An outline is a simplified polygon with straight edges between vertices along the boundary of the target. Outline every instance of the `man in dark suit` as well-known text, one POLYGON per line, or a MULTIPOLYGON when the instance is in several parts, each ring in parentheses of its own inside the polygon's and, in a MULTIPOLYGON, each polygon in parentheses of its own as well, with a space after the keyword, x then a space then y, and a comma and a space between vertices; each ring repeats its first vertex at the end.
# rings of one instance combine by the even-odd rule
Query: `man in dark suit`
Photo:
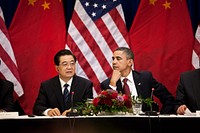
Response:
MULTIPOLYGON (((154 97, 152 97, 152 94, 158 98, 162 104, 162 107, 160 111, 161 114, 168 114, 175 113, 173 103, 175 99, 174 98, 171 94, 166 88, 165 86, 158 82, 153 78, 152 73, 147 71, 143 71, 139 72, 132 69, 133 67, 134 54, 133 53, 129 48, 123 47, 119 47, 114 51, 113 56, 113 63, 112 61, 113 69, 112 77, 105 80, 101 83, 101 87, 103 90, 106 89, 110 88, 119 91, 117 92, 125 93, 123 89, 122 89, 125 83, 123 81, 125 78, 128 79, 127 83, 129 87, 131 96, 140 97, 143 99, 154 97)), ((147 111, 147 108, 143 108, 143 111, 147 111)))
POLYGON ((175 108, 176 112, 176 113, 181 115, 185 114, 185 110, 188 108, 191 112, 196 112, 196 110, 200 110, 200 69, 197 69, 193 70, 181 73, 179 82, 177 87, 176 94, 176 100, 177 104, 175 108))
POLYGON ((9 112, 14 110, 14 100, 13 96, 14 88, 14 84, 11 82, 7 80, 1 79, 0 80, 0 112, 9 112))
POLYGON ((56 70, 57 71, 59 75, 41 83, 41 85, 38 96, 34 105, 33 112, 36 115, 43 115, 54 116, 65 115, 69 112, 72 105, 71 104, 75 105, 80 102, 84 102, 88 98, 93 98, 93 83, 87 79, 84 78, 76 75, 75 71, 76 69, 76 58, 71 52, 71 51, 64 49, 65 50, 60 50, 54 57, 54 62, 56 70), (65 91, 65 87, 68 93, 66 97, 64 95, 65 91), (67 99, 66 103, 65 99, 67 99))

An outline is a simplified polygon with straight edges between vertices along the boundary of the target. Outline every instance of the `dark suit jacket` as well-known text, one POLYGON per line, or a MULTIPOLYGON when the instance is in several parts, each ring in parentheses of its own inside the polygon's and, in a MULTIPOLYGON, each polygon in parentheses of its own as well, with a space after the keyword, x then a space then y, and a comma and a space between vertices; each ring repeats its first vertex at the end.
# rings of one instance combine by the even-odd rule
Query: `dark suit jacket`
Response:
POLYGON ((176 94, 176 100, 178 105, 175 108, 176 111, 178 107, 179 106, 183 104, 186 104, 190 111, 195 112, 196 110, 200 110, 200 69, 196 69, 194 70, 185 72, 180 74, 180 80, 177 87, 176 94))
MULTIPOLYGON (((61 113, 65 111, 64 107, 64 103, 62 91, 61 86, 59 79, 59 75, 55 77, 50 79, 42 83, 41 84, 41 85, 38 96, 35 102, 33 109, 33 114, 38 115, 44 115, 42 114, 46 109, 51 108, 55 108, 57 107, 60 111, 61 113)), ((88 98, 93 98, 93 94, 92 90, 93 84, 92 82, 84 78, 78 76, 74 76, 73 79, 71 86, 70 93, 67 104, 68 110, 71 106, 71 92, 74 92, 73 102, 74 106, 79 102, 82 102, 88 98)))
MULTIPOLYGON (((139 72, 135 71, 132 71, 133 75, 133 77, 138 95, 139 97, 140 95, 143 99, 150 98, 151 96, 152 88, 154 88, 155 89, 153 93, 153 95, 157 97, 160 101, 162 103, 162 107, 160 111, 161 114, 168 114, 175 113, 174 108, 174 103, 175 99, 171 93, 167 90, 165 86, 164 86, 160 83, 156 81, 153 77, 151 72, 143 71, 139 72)), ((101 83, 101 88, 104 90, 110 88, 109 86, 110 82, 110 78, 105 80, 101 83)), ((121 81, 119 79, 117 82, 117 91, 123 93, 121 81)), ((143 111, 145 111, 144 109, 143 111)))
POLYGON ((13 96, 14 88, 14 84, 11 82, 7 80, 0 79, 0 109, 2 109, 8 112, 11 111, 15 110, 14 109, 14 100, 13 96))

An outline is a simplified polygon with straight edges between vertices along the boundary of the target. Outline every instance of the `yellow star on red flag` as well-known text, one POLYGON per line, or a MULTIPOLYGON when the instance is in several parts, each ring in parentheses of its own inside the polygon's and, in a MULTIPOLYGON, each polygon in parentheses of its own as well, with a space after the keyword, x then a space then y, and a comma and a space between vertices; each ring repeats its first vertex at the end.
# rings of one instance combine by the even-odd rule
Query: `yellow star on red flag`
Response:
POLYGON ((38 0, 28 0, 28 5, 30 5, 34 6, 34 3, 38 0))
POLYGON ((165 8, 166 9, 171 8, 171 2, 166 1, 164 2, 166 3, 162 4, 165 8))
POLYGON ((50 9, 49 5, 51 4, 49 2, 48 4, 45 0, 44 3, 40 6, 43 6, 44 10, 49 9, 50 9))

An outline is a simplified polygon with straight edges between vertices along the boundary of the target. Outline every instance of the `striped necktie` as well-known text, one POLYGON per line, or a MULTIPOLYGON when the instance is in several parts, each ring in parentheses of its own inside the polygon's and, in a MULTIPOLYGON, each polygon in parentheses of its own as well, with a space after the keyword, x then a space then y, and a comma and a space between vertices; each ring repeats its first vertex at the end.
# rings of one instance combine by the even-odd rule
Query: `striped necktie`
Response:
POLYGON ((65 109, 67 109, 67 101, 69 97, 69 93, 68 89, 67 89, 69 85, 67 84, 65 84, 64 87, 64 92, 63 97, 64 101, 65 109))

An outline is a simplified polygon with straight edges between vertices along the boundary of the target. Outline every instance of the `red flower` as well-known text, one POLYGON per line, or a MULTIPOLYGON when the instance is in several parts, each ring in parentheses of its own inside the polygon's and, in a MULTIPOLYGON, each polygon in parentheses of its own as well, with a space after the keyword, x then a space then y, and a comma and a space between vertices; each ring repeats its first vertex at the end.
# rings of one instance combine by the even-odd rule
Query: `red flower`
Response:
POLYGON ((118 94, 119 93, 115 92, 111 94, 112 99, 116 99, 118 95, 118 94))
POLYGON ((124 102, 126 103, 124 104, 127 108, 131 108, 132 106, 132 102, 133 101, 129 100, 124 102))
POLYGON ((94 106, 98 106, 99 101, 101 100, 97 97, 98 98, 94 98, 93 100, 93 104, 94 106))
POLYGON ((117 91, 110 89, 106 89, 108 90, 103 90, 97 97, 93 99, 93 104, 95 108, 94 109, 96 113, 96 111, 98 112, 105 111, 114 112, 118 112, 122 111, 124 112, 128 111, 128 109, 132 108, 132 102, 129 96, 124 94, 123 96, 121 93, 117 93, 117 91))
POLYGON ((130 97, 129 96, 124 94, 123 96, 124 100, 125 101, 131 100, 130 99, 130 97))
POLYGON ((101 93, 102 95, 107 96, 108 94, 108 92, 103 90, 101 93))

